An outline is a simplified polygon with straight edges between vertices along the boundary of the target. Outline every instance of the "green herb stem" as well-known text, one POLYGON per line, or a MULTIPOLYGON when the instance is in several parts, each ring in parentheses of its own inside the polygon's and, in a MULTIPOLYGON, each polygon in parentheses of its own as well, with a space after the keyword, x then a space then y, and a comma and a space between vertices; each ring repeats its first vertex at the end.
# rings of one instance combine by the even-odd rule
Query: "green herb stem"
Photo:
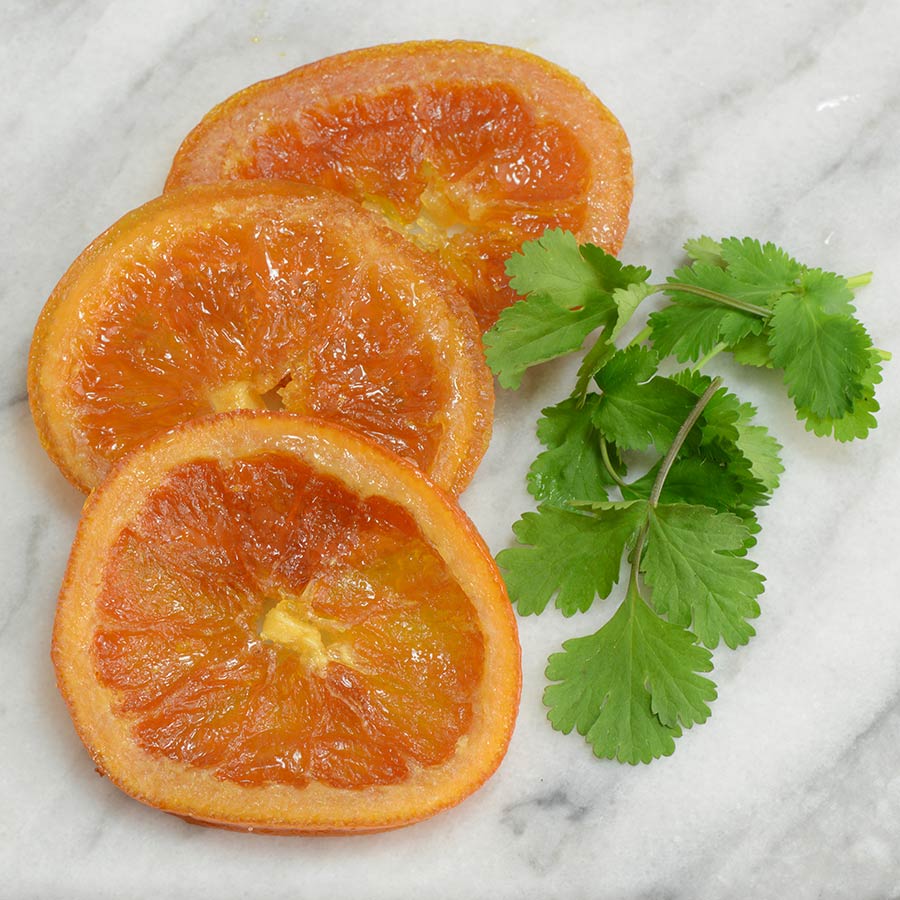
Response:
POLYGON ((632 338, 626 346, 629 347, 638 345, 649 339, 652 334, 652 326, 648 325, 632 338))
POLYGON ((722 385, 722 377, 716 376, 698 400, 691 412, 682 424, 667 452, 656 478, 649 497, 649 504, 655 507, 658 503, 661 492, 671 467, 687 436, 714 395, 722 385))
POLYGON ((605 437, 601 436, 600 441, 600 449, 602 460, 607 471, 615 483, 620 487, 625 487, 626 484, 613 467, 608 452, 608 445, 605 437))
MULTIPOLYGON (((656 508, 668 474, 687 436, 714 395, 721 386, 723 378, 716 376, 701 396, 679 429, 664 458, 651 490, 648 500, 650 506, 656 508)), ((640 530, 632 555, 632 576, 635 580, 649 529, 649 519, 640 530)))
POLYGON ((874 274, 870 271, 853 276, 846 279, 847 285, 851 290, 855 290, 856 288, 864 286, 870 283, 874 274))
POLYGON ((728 348, 728 344, 721 342, 717 344, 693 366, 693 371, 699 371, 716 356, 728 348))
POLYGON ((719 292, 682 282, 671 281, 662 284, 652 285, 654 292, 664 292, 677 291, 692 294, 706 298, 738 310, 766 319, 772 316, 772 310, 730 296, 719 292))

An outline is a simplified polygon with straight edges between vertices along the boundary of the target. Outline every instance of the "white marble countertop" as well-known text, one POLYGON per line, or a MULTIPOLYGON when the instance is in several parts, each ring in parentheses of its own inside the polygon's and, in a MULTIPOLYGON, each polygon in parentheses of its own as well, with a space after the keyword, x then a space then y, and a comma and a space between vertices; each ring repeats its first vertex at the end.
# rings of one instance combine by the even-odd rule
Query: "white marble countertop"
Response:
MULTIPOLYGON (((777 5, 752 2, 460 0, 442 4, 207 0, 153 3, 5 0, 0 6, 0 100, 2 213, 0 423, 0 556, 6 588, 0 596, 0 898, 284 898, 336 896, 386 898, 884 898, 900 896, 900 480, 897 473, 900 387, 896 364, 886 367, 880 428, 867 442, 847 446, 812 438, 794 420, 788 403, 758 374, 730 376, 731 386, 762 407, 761 417, 782 439, 787 472, 764 521, 756 558, 768 579, 757 636, 746 649, 716 652, 718 695, 710 722, 686 734, 673 757, 637 769, 594 759, 583 740, 551 731, 541 701, 546 657, 564 638, 596 630, 608 609, 567 620, 552 612, 520 621, 525 660, 521 716, 507 759, 487 786, 459 807, 417 826, 382 835, 324 840, 251 836, 198 828, 140 805, 95 775, 56 690, 48 652, 54 604, 82 500, 41 452, 25 400, 25 359, 36 315, 59 276, 86 243, 124 212, 158 193, 181 137, 209 107, 242 86, 322 56, 363 45, 419 37, 464 37, 522 46, 558 62, 584 79, 621 119, 633 143, 637 191, 623 259, 668 271, 684 239, 700 232, 760 236, 783 244, 803 261, 848 273, 875 270, 875 281, 858 296, 860 313, 880 347, 900 351, 900 53, 900 7, 895 0, 808 0, 777 5)), ((495 552, 511 542, 510 524, 529 506, 523 476, 536 447, 532 426, 540 408, 561 396, 568 373, 563 364, 528 380, 522 392, 498 397, 496 436, 464 504, 495 552)))

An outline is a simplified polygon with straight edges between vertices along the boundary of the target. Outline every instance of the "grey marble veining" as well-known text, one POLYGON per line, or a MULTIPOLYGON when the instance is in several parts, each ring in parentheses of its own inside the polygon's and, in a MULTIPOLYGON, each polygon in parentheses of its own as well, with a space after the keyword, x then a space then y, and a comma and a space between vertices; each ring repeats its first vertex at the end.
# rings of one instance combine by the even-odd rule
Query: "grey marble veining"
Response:
MULTIPOLYGON (((880 429, 867 442, 843 446, 807 435, 768 375, 719 367, 733 388, 756 405, 784 445, 786 475, 769 509, 755 556, 768 579, 757 637, 741 651, 716 651, 717 699, 710 722, 685 734, 672 758, 636 769, 594 759, 583 740, 551 731, 540 701, 546 657, 566 638, 595 630, 611 613, 603 606, 568 620, 552 613, 520 620, 525 675, 520 720, 506 761, 486 786, 460 807, 417 826, 389 834, 326 840, 255 837, 197 828, 139 805, 95 775, 57 693, 48 651, 54 604, 82 502, 41 452, 25 402, 25 363, 31 331, 45 298, 76 254, 114 219, 158 193, 180 139, 212 105, 242 86, 325 55, 358 46, 417 37, 465 37, 523 46, 564 65, 587 82, 622 120, 632 142, 637 190, 623 257, 663 272, 678 260, 681 241, 697 233, 756 235, 782 243, 804 261, 849 273, 875 270, 875 281, 858 295, 859 310, 879 346, 900 350, 900 153, 900 7, 895 0, 814 0, 776 5, 752 2, 676 3, 671 0, 413 3, 167 2, 7 2, 0 5, 0 186, 2 190, 0 293, 5 322, 0 332, 0 555, 5 586, 0 598, 0 898, 285 898, 298 896, 564 898, 627 900, 758 898, 900 898, 900 591, 897 366, 886 366, 880 429)), ((532 429, 539 409, 561 397, 573 368, 562 362, 529 379, 518 394, 499 394, 492 448, 462 502, 494 551, 510 544, 512 523, 529 504, 523 476, 537 448, 532 429)))

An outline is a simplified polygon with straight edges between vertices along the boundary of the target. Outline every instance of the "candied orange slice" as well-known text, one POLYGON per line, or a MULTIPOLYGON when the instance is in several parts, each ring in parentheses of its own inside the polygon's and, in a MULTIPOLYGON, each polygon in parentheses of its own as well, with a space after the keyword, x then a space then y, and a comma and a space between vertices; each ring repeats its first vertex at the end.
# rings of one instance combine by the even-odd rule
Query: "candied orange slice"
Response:
POLYGON ((492 381, 483 359, 477 327, 465 302, 428 257, 359 206, 325 189, 263 181, 194 187, 165 195, 128 214, 91 244, 70 267, 47 302, 36 327, 29 365, 29 394, 34 418, 44 446, 69 479, 85 491, 97 485, 114 461, 155 434, 194 417, 237 408, 279 408, 349 424, 419 465, 439 485, 457 493, 467 484, 486 448, 492 415, 492 381))
POLYGON ((499 765, 511 737, 520 691, 520 651, 512 609, 492 558, 463 511, 413 466, 348 429, 285 413, 238 411, 191 422, 153 440, 121 461, 85 504, 58 604, 52 651, 60 686, 79 734, 98 767, 130 796, 194 821, 241 829, 307 833, 385 829, 411 823, 458 803, 483 783, 499 765))
POLYGON ((527 239, 537 237, 547 228, 562 227, 617 254, 625 235, 633 188, 631 158, 627 139, 617 120, 583 83, 559 67, 524 51, 488 44, 458 41, 429 41, 380 46, 330 57, 244 89, 213 109, 187 137, 176 156, 165 188, 229 179, 278 178, 325 185, 380 210, 399 229, 437 256, 465 287, 481 328, 490 327, 501 309, 516 299, 504 271, 504 261, 527 239))

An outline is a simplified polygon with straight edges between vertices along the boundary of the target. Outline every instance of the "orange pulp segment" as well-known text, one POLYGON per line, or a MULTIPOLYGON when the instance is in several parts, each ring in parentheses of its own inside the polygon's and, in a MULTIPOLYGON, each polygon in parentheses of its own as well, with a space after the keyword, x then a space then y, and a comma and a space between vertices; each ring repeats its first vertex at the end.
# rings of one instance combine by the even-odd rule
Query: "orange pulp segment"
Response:
POLYGON ((538 237, 548 228, 561 227, 616 254, 625 235, 633 188, 630 149, 625 134, 615 118, 584 84, 557 66, 524 51, 488 44, 460 41, 429 41, 380 46, 333 56, 244 89, 214 108, 187 137, 175 157, 166 185, 167 190, 193 183, 233 179, 278 178, 325 185, 381 211, 399 230, 436 255, 465 288, 480 326, 486 329, 515 297, 504 272, 504 262, 526 239, 538 237))

